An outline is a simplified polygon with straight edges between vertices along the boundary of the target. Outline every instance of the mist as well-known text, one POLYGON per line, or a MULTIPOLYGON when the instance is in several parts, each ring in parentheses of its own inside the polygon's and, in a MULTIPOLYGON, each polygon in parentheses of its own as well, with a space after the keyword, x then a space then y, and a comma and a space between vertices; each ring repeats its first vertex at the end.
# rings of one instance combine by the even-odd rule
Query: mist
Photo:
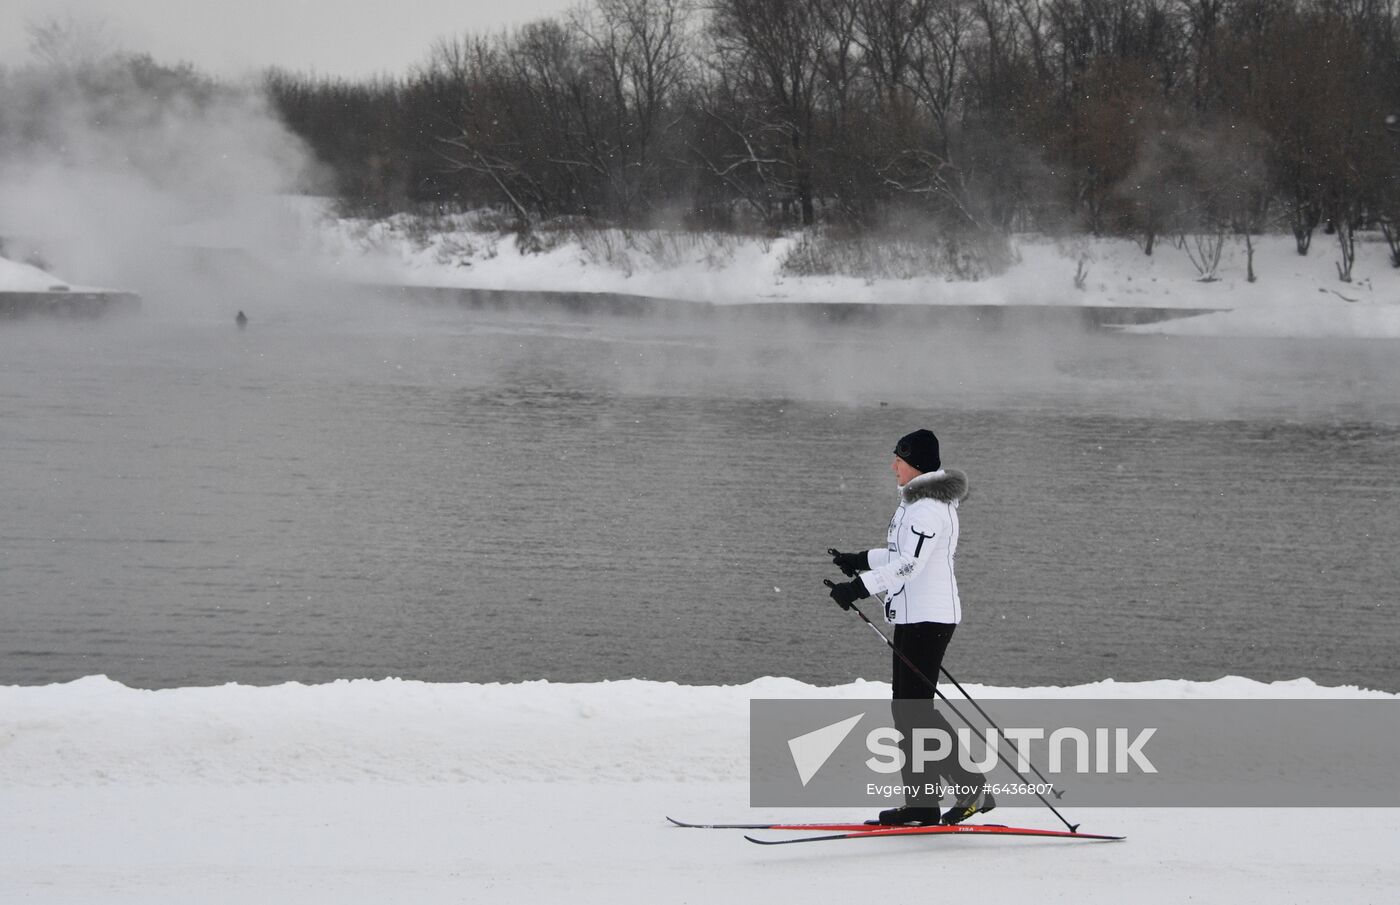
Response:
POLYGON ((217 84, 188 66, 166 67, 141 56, 111 55, 72 64, 32 65, 0 76, 0 232, 7 257, 36 263, 76 284, 134 291, 144 296, 147 312, 158 316, 234 316, 228 306, 269 293, 269 267, 295 269, 305 208, 290 196, 319 187, 319 166, 298 139, 279 122, 255 84, 217 84))
MULTIPOLYGON (((484 382, 552 371, 581 385, 622 393, 761 395, 853 407, 892 405, 927 408, 1068 405, 1087 411, 1223 418, 1262 409, 1275 414, 1385 409, 1394 383, 1383 360, 1315 343, 1303 354, 1275 343, 1115 336, 1065 310, 997 315, 982 311, 865 310, 842 314, 836 307, 771 305, 730 308, 662 301, 639 314, 616 317, 603 297, 574 306, 534 295, 434 312, 357 286, 373 269, 340 278, 318 242, 327 204, 316 196, 334 183, 304 142, 278 118, 260 84, 216 82, 188 66, 164 66, 142 56, 110 54, 91 59, 53 60, 0 75, 0 232, 7 257, 35 262, 74 284, 135 291, 144 296, 143 322, 230 323, 244 309, 257 329, 274 326, 305 345, 326 330, 355 330, 380 336, 365 353, 367 365, 411 359, 418 341, 492 329, 507 335, 554 331, 571 345, 552 361, 540 362, 507 346, 461 368, 484 382)), ((905 222, 881 240, 931 232, 930 223, 905 222)), ((685 275, 677 275, 674 295, 689 296, 685 275)), ((383 281, 403 279, 403 270, 385 267, 383 281)))

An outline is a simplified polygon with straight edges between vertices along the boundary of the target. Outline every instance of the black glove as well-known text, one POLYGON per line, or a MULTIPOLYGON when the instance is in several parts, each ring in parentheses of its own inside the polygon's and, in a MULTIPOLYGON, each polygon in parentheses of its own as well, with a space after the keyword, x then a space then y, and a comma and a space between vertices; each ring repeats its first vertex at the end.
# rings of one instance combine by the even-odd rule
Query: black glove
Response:
POLYGON ((851 609, 855 600, 866 598, 871 595, 861 580, 857 578, 851 581, 838 584, 828 580, 824 580, 824 584, 830 589, 830 597, 845 610, 851 609))
POLYGON ((849 578, 855 577, 858 572, 869 570, 868 551, 857 553, 843 553, 834 548, 829 548, 828 552, 832 557, 832 562, 849 578))

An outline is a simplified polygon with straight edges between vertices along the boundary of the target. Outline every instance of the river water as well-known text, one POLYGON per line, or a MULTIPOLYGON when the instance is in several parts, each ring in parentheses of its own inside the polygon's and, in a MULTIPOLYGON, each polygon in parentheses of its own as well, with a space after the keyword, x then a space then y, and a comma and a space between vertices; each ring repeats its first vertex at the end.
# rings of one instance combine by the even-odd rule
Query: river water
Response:
POLYGON ((724 684, 773 673, 825 684, 888 676, 888 650, 825 597, 826 547, 878 546, 896 498, 888 463, 895 438, 920 425, 940 434, 946 464, 970 475, 958 567, 966 614, 945 664, 962 680, 1010 685, 1241 675, 1400 690, 1400 481, 1400 344, 1382 341, 1231 340, 1134 335, 1086 327, 1071 313, 990 320, 795 308, 702 313, 694 306, 638 311, 607 304, 421 304, 380 297, 249 305, 250 328, 236 330, 231 314, 158 312, 89 323, 0 323, 0 683, 39 684, 99 673, 144 687, 395 676, 434 681, 587 681, 633 677, 724 684))

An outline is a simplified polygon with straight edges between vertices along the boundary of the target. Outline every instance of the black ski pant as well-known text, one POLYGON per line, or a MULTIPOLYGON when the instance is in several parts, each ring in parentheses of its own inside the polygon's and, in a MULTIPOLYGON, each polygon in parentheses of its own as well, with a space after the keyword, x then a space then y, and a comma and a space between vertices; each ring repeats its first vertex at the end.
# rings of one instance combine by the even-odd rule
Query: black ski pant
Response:
MULTIPOLYGON (((903 781, 906 786, 922 787, 931 784, 980 786, 985 780, 983 776, 964 767, 957 758, 956 733, 945 717, 934 705, 935 692, 943 658, 956 626, 944 623, 923 622, 896 625, 893 637, 892 713, 895 726, 903 736, 899 747, 904 755, 903 781), (916 772, 912 749, 914 730, 942 730, 954 742, 950 754, 940 762, 923 764, 923 771, 916 772)), ((906 798, 910 805, 935 806, 939 803, 929 795, 906 798)))

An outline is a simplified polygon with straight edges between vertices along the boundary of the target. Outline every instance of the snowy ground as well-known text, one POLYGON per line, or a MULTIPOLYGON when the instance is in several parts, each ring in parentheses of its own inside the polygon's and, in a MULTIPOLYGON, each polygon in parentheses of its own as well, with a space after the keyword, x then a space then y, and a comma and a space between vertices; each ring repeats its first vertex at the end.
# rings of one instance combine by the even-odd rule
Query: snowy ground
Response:
MULTIPOLYGON (((1194 244, 1161 239, 1150 257, 1133 240, 1019 235, 1011 238, 1015 262, 1004 274, 973 282, 930 276, 908 279, 789 275, 781 262, 802 236, 792 233, 776 239, 657 230, 548 230, 541 232, 547 251, 523 253, 512 235, 480 229, 473 214, 428 221, 401 216, 377 222, 333 217, 322 199, 279 198, 255 217, 189 224, 170 231, 164 249, 150 248, 145 256, 157 260, 177 246, 196 251, 235 250, 258 259, 269 271, 303 276, 306 272, 371 283, 492 289, 612 293, 723 304, 805 302, 846 303, 1080 305, 1230 309, 1223 313, 1136 327, 1137 331, 1235 336, 1400 338, 1400 270, 1391 265, 1389 248, 1376 233, 1359 234, 1352 282, 1338 280, 1339 247, 1336 238, 1317 232, 1308 256, 1298 256, 1292 235, 1263 236, 1256 240, 1254 284, 1246 281, 1244 243, 1227 240, 1214 282, 1202 282, 1189 254, 1194 244)), ((0 291, 41 291, 66 280, 0 257, 0 291)))
MULTIPOLYGON (((68 291, 74 289, 65 281, 34 266, 0 257, 0 292, 31 292, 68 291)), ((85 291, 79 286, 80 291, 85 291)))
MULTIPOLYGON (((1400 837, 1400 809, 1343 810, 1068 809, 1085 830, 1127 834, 1125 843, 1001 839, 888 839, 771 849, 750 845, 737 832, 672 829, 665 814, 696 820, 812 819, 809 811, 761 812, 747 808, 747 701, 753 697, 884 697, 887 685, 863 682, 828 690, 774 678, 734 687, 694 687, 639 681, 586 684, 442 685, 395 681, 138 691, 92 677, 64 685, 0 689, 0 901, 41 903, 742 902, 828 902, 894 895, 890 902, 970 894, 976 901, 1155 902, 1391 902, 1400 883, 1394 852, 1400 837)), ((1266 685, 1232 677, 1214 682, 1097 683, 1070 689, 968 689, 975 695, 1186 697, 1353 697, 1380 693, 1322 688, 1304 680, 1266 685)), ((1002 821, 1053 828, 1055 820, 1043 810, 1002 810, 1002 821)), ((821 816, 865 817, 864 812, 823 811, 821 816)))
POLYGON ((1213 282, 1203 282, 1185 247, 1161 240, 1150 257, 1132 240, 1017 236, 1012 239, 1016 261, 1004 274, 971 283, 940 278, 890 279, 787 275, 779 265, 798 238, 794 234, 773 240, 653 231, 606 231, 550 240, 560 244, 541 254, 521 254, 513 238, 459 227, 425 231, 406 220, 381 221, 327 220, 318 231, 311 254, 341 276, 399 284, 501 289, 606 292, 727 304, 762 302, 1081 305, 1231 309, 1225 313, 1135 328, 1141 331, 1246 336, 1400 337, 1400 269, 1391 266, 1389 249, 1377 234, 1359 236, 1352 283, 1338 281, 1339 248, 1336 238, 1317 232, 1308 256, 1298 256, 1291 234, 1256 239, 1254 284, 1247 281, 1244 244, 1228 240, 1213 282), (1082 261, 1086 274, 1082 290, 1073 285, 1082 261))
MULTIPOLYGON (((687 687, 638 681, 574 685, 431 685, 398 681, 140 691, 94 677, 61 686, 0 688, 0 903, 84 903, 789 902, 942 900, 1099 903, 1394 902, 1400 889, 1400 810, 1075 810, 1085 830, 1127 834, 1123 844, 1003 839, 887 839, 769 849, 751 845, 734 832, 671 829, 665 814, 696 820, 812 819, 812 813, 754 812, 747 807, 747 701, 753 697, 811 696, 886 697, 878 682, 822 690, 775 678, 739 687, 687 687)), ((1334 241, 1320 234, 1309 257, 1294 255, 1291 236, 1263 240, 1256 259, 1259 283, 1244 282, 1241 249, 1230 248, 1218 282, 1200 283, 1184 252, 1165 244, 1149 259, 1131 242, 1017 239, 1019 263, 1003 276, 977 283, 785 277, 777 270, 786 242, 614 237, 611 247, 567 242, 545 254, 522 256, 509 239, 467 231, 413 236, 395 226, 336 222, 323 226, 296 255, 342 277, 426 285, 611 292, 729 303, 760 301, 1076 304, 1230 308, 1231 312, 1156 325, 1147 329, 1228 335, 1400 337, 1400 276, 1375 241, 1360 246, 1354 284, 1336 281, 1334 241), (1090 271, 1082 292, 1071 285, 1080 259, 1090 271)), ((1215 682, 1104 683, 1053 692, 1080 696, 1347 697, 1367 692, 1319 688, 1304 680, 1267 686, 1229 678, 1215 682)), ((0 291, 44 291, 63 280, 0 258, 0 291)), ((1053 828, 1045 811, 1001 811, 1000 820, 1053 828)))

